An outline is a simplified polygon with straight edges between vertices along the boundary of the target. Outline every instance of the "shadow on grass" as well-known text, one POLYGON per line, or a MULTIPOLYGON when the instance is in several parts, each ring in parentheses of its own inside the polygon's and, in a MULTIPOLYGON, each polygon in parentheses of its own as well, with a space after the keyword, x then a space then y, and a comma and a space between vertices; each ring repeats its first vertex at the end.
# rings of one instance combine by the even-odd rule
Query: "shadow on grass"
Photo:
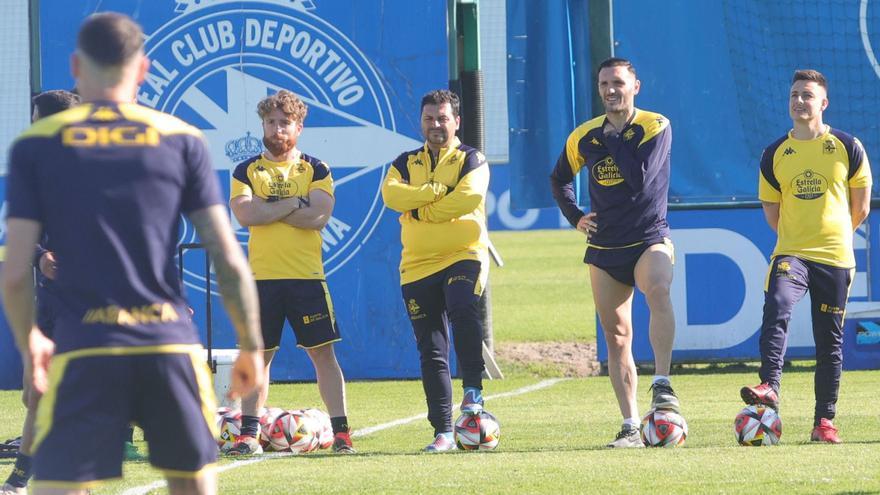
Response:
MULTIPOLYGON (((695 375, 718 374, 758 373, 760 366, 760 362, 733 362, 731 363, 711 363, 677 364, 673 365, 672 375, 695 375)), ((814 361, 786 361, 783 368, 784 373, 791 373, 806 372, 813 373, 816 369, 814 361)), ((639 374, 653 373, 653 365, 639 365, 639 374)))

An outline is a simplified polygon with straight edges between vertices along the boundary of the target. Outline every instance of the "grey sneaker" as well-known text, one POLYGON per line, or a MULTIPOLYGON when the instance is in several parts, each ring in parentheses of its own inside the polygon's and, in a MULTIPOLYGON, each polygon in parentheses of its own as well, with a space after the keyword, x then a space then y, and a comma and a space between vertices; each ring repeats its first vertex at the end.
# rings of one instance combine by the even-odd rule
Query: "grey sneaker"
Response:
POLYGON ((606 445, 609 448, 644 448, 645 446, 641 438, 639 429, 635 426, 625 425, 616 436, 615 440, 606 445))
POLYGON ((228 456, 255 455, 262 454, 263 450, 259 442, 255 437, 243 435, 238 437, 237 442, 225 453, 228 456))
POLYGON ((456 450, 458 449, 455 442, 449 438, 449 434, 438 433, 435 438, 434 441, 423 449, 425 452, 432 453, 446 452, 456 450))
POLYGON ((659 380, 651 386, 653 397, 652 396, 651 408, 656 410, 671 411, 680 414, 680 404, 668 380, 659 380))

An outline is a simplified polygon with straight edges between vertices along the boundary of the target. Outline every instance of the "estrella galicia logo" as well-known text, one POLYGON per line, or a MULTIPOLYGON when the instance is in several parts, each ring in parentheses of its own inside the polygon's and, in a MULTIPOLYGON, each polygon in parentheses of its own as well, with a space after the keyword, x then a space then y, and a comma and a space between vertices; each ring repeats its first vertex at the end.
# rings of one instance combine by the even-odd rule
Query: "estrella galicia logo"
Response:
POLYGON ((618 166, 610 155, 596 162, 593 166, 591 171, 594 179, 600 185, 608 187, 622 183, 624 180, 621 174, 618 166))
MULTIPOLYGON (((366 56, 340 30, 316 15, 315 2, 294 2, 278 0, 243 0, 232 2, 182 2, 181 14, 152 32, 146 40, 146 50, 152 64, 138 95, 139 103, 177 116, 199 127, 208 139, 216 168, 233 169, 238 162, 260 153, 262 132, 255 105, 263 98, 284 88, 296 93, 310 108, 298 146, 302 151, 329 164, 334 178, 336 203, 332 219, 322 231, 325 273, 328 277, 351 259, 376 229, 383 209, 380 191, 386 165, 403 150, 416 148, 422 143, 396 132, 395 116, 383 82, 366 56)), ((204 276, 188 270, 184 282, 196 288, 204 285, 204 276)), ((180 242, 195 242, 195 233, 184 223, 180 242)), ((239 241, 245 245, 249 235, 247 229, 237 229, 239 241)))
POLYGON ((791 180, 791 184, 792 194, 799 199, 808 200, 816 199, 822 196, 828 189, 828 180, 823 176, 808 169, 791 180))

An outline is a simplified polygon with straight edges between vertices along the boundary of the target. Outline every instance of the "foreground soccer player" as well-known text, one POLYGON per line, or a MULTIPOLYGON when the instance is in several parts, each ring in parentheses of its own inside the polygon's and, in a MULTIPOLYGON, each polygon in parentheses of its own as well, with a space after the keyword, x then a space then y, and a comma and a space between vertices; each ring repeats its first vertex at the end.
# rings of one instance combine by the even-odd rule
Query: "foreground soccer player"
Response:
POLYGON ((26 376, 44 396, 39 406, 34 445, 35 493, 83 493, 97 481, 121 477, 124 435, 130 422, 140 423, 149 444, 151 464, 165 473, 171 493, 216 493, 214 399, 198 336, 190 320, 174 260, 180 214, 189 216, 214 262, 219 286, 243 350, 233 368, 233 393, 245 395, 261 383, 263 368, 256 290, 248 267, 232 231, 204 140, 198 130, 169 115, 131 104, 148 68, 141 28, 126 16, 101 13, 88 18, 80 29, 71 67, 84 104, 38 122, 17 139, 9 157, 7 255, 3 273, 4 306, 24 361, 26 376), (52 344, 33 323, 32 256, 42 229, 53 242, 58 262, 55 281, 61 300, 52 344))
POLYGON ((645 294, 650 313, 649 335, 655 358, 652 408, 679 412, 679 402, 671 387, 669 378, 675 323, 669 292, 673 274, 673 251, 666 218, 670 168, 671 130, 669 121, 663 115, 634 108, 634 99, 641 87, 631 62, 620 58, 611 58, 600 64, 598 88, 606 113, 579 126, 570 135, 550 177, 553 196, 569 223, 587 236, 587 248, 584 260, 589 266, 594 303, 603 328, 609 355, 609 373, 623 419, 622 429, 608 447, 643 447, 638 428, 640 421, 636 399, 637 373, 632 354, 632 300, 635 286, 645 294), (584 166, 589 168, 589 192, 592 211, 586 214, 578 207, 573 186, 574 177, 584 166))
MULTIPOLYGON (((263 125, 263 141, 266 151, 239 164, 234 170, 230 206, 240 224, 249 228, 249 261, 256 278, 259 295, 263 338, 266 346, 265 358, 267 378, 272 360, 279 347, 285 320, 290 323, 296 335, 298 346, 304 349, 314 365, 320 393, 330 416, 334 434, 333 451, 339 453, 354 453, 347 419, 344 376, 335 355, 334 343, 341 340, 323 268, 321 230, 330 219, 334 207, 333 180, 327 163, 301 152, 296 146, 309 108, 291 91, 282 90, 260 101, 257 110, 263 125)), ((243 399, 242 435, 228 453, 233 456, 263 453, 259 441, 259 410, 267 403, 268 378, 260 391, 243 399)))
MULTIPOLYGON (((0 490, 0 495, 22 494, 26 493, 26 486, 32 474, 31 448, 34 434, 34 426, 37 406, 42 395, 34 391, 30 383, 24 380, 22 399, 27 411, 23 426, 19 449, 13 470, 0 490)), ((57 296, 54 282, 55 274, 55 256, 48 248, 47 239, 43 238, 37 248, 34 265, 37 269, 38 289, 37 294, 36 323, 45 336, 51 339, 56 312, 55 303, 57 296)), ((32 98, 33 107, 32 122, 56 114, 80 103, 80 97, 76 94, 62 90, 49 90, 41 93, 32 98)))
POLYGON ((452 389, 449 366, 449 338, 447 323, 451 324, 455 348, 461 368, 464 391, 461 413, 477 415, 482 411, 482 375, 484 368, 482 353, 483 323, 478 306, 488 275, 488 237, 485 212, 485 201, 489 180, 489 167, 482 153, 461 143, 455 135, 460 123, 458 96, 449 91, 439 90, 426 94, 421 100, 421 125, 425 143, 421 148, 401 154, 388 170, 382 189, 383 200, 390 209, 400 212, 401 236, 403 247, 400 272, 404 302, 413 327, 420 356, 422 380, 428 406, 428 418, 434 429, 435 440, 424 450, 431 452, 454 450, 452 422, 452 389))
POLYGON ((811 298, 812 326, 816 353, 814 428, 811 435, 812 442, 841 443, 838 431, 831 421, 835 418, 842 364, 843 322, 848 294, 854 271, 853 233, 869 213, 872 178, 868 159, 860 140, 823 123, 823 112, 829 105, 826 77, 814 70, 799 70, 794 73, 789 100, 789 113, 793 123, 793 129, 764 150, 760 164, 759 195, 768 224, 778 235, 765 284, 765 300, 760 340, 761 364, 759 374, 762 384, 741 389, 741 395, 746 404, 765 404, 776 409, 779 404, 779 391, 792 307, 809 291, 811 298))

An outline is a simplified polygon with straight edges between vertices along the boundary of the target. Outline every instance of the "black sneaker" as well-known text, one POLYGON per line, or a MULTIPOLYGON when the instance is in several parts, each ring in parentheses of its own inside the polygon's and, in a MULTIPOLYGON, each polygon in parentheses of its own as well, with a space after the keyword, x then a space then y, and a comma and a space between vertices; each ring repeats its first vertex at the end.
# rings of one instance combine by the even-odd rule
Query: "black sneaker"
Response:
POLYGON ((651 408, 655 410, 671 411, 680 414, 680 403, 671 386, 669 381, 661 379, 652 384, 651 388, 653 396, 651 404, 651 408))
POLYGON ((615 440, 606 445, 609 448, 644 448, 645 446, 641 438, 639 429, 633 425, 624 425, 621 430, 616 436, 615 440))

